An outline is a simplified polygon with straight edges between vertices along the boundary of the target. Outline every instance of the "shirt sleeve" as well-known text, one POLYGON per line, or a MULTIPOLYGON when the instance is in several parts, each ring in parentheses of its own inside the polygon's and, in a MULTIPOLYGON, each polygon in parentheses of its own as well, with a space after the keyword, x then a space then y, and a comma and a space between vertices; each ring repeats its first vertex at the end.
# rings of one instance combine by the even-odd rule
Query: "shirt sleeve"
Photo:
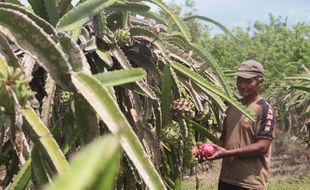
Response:
POLYGON ((263 102, 262 104, 261 102, 262 109, 262 113, 260 119, 257 123, 258 127, 257 134, 257 139, 268 139, 272 140, 274 138, 275 120, 275 114, 273 109, 267 102, 263 102))

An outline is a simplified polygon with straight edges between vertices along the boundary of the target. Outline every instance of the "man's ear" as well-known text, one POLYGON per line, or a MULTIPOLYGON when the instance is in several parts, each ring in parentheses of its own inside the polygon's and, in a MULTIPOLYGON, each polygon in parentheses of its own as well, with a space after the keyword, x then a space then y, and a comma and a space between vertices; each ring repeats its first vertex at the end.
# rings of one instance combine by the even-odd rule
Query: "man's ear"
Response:
POLYGON ((260 79, 259 82, 258 87, 261 87, 263 85, 264 79, 260 79))

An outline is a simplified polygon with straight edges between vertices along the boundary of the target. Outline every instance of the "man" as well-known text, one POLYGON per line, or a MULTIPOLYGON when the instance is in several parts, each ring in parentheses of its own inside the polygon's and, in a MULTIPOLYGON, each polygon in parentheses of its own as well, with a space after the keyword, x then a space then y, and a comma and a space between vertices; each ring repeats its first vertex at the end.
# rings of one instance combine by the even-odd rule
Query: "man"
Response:
POLYGON ((226 109, 226 117, 223 126, 223 132, 217 145, 213 145, 216 151, 213 156, 208 158, 211 160, 223 158, 218 188, 220 190, 250 189, 261 190, 267 189, 267 180, 271 158, 271 142, 274 136, 274 129, 275 123, 274 112, 270 105, 259 95, 259 90, 262 85, 264 72, 263 67, 259 62, 253 60, 249 60, 240 64, 240 65, 236 73, 237 78, 237 82, 236 82, 239 93, 242 97, 241 102, 256 118, 256 121, 252 121, 241 113, 238 109, 231 105, 226 109))

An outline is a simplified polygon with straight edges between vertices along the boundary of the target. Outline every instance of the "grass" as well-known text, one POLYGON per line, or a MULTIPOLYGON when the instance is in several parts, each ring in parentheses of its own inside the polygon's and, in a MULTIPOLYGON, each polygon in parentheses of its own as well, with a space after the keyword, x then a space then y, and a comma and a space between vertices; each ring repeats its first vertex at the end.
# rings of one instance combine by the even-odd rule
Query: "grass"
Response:
MULTIPOLYGON (((268 186, 268 190, 310 190, 310 177, 307 178, 302 180, 297 180, 278 182, 274 181, 269 183, 268 186)), ((183 181, 182 188, 182 190, 195 190, 195 183, 188 181, 183 181)), ((201 189, 200 187, 199 190, 217 190, 217 184, 206 184, 206 183, 201 185, 201 189)))
POLYGON ((282 182, 271 182, 268 186, 268 190, 310 190, 310 177, 307 178, 302 180, 298 180, 282 182))

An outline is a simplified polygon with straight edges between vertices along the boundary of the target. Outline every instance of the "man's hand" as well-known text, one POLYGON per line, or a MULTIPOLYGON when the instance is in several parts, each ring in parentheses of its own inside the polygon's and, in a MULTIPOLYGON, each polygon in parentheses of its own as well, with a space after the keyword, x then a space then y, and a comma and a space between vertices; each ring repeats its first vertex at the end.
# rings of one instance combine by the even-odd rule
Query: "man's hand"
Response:
POLYGON ((206 159, 211 160, 219 159, 225 157, 225 156, 227 152, 227 151, 226 149, 215 144, 212 144, 213 148, 214 146, 215 152, 212 156, 211 156, 206 159))

